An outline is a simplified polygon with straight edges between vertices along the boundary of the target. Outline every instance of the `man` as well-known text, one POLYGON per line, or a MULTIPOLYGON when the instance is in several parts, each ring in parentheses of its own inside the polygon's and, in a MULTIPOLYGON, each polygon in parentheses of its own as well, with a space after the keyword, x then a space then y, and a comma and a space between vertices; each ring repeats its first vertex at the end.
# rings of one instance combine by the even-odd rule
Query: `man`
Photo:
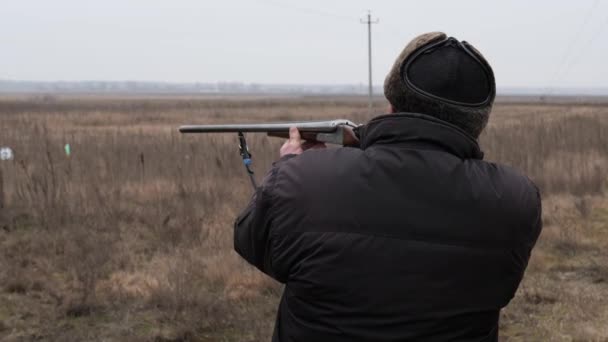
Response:
POLYGON ((239 254, 262 271, 286 285, 278 312, 273 341, 390 341, 421 340, 496 341, 498 334, 499 312, 512 298, 522 278, 533 247, 541 231, 541 205, 538 190, 532 182, 511 168, 483 161, 477 138, 487 123, 495 96, 495 83, 492 70, 481 54, 470 45, 440 33, 427 33, 416 38, 406 46, 386 78, 384 91, 392 113, 375 118, 357 130, 361 148, 314 149, 305 152, 297 129, 291 129, 289 141, 281 148, 281 159, 277 161, 235 225, 235 248, 239 254))

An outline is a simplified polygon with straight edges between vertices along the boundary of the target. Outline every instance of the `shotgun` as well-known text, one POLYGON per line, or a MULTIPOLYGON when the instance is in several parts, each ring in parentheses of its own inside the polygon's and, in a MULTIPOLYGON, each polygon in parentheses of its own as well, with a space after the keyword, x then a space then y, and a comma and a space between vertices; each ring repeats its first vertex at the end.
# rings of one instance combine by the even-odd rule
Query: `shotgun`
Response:
POLYGON ((267 123, 243 124, 198 125, 189 125, 181 126, 178 130, 182 133, 265 133, 269 136, 274 137, 289 138, 289 128, 295 126, 299 130, 303 140, 356 147, 359 143, 355 129, 359 126, 348 120, 342 119, 335 119, 337 120, 321 121, 283 122, 267 123))
POLYGON ((252 161, 250 152, 245 138, 244 133, 264 133, 272 137, 289 138, 289 129, 295 126, 299 130, 301 138, 305 141, 327 143, 352 147, 359 147, 359 141, 357 131, 358 125, 348 120, 342 119, 322 121, 280 122, 269 123, 239 124, 199 125, 185 125, 178 128, 181 133, 237 133, 239 141, 239 151, 253 187, 257 188, 253 170, 251 168, 252 161))

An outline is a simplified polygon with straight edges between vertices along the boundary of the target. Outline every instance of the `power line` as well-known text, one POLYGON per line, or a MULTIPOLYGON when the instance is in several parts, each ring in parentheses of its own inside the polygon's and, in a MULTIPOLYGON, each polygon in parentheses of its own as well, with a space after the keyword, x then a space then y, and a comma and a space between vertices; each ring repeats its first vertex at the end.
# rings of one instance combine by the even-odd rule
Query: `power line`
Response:
POLYGON ((298 6, 294 6, 293 4, 271 0, 263 0, 261 1, 270 4, 274 6, 292 10, 297 11, 302 13, 306 12, 309 14, 313 14, 345 20, 352 21, 357 19, 356 17, 352 17, 345 15, 331 12, 308 7, 298 6))
MULTIPOLYGON (((567 45, 563 57, 560 62, 557 66, 555 70, 554 74, 551 80, 550 84, 554 84, 567 74, 567 71, 572 64, 572 60, 573 54, 575 50, 574 48, 577 42, 579 42, 581 36, 588 24, 593 15, 596 8, 599 3, 599 0, 594 0, 591 5, 588 11, 587 11, 579 28, 573 36, 569 43, 567 45)), ((547 89, 546 93, 550 94, 555 87, 547 89)))
POLYGON ((571 59, 569 64, 567 64, 564 72, 561 76, 567 76, 570 72, 572 68, 578 64, 589 48, 590 48, 597 38, 601 36, 606 24, 608 26, 608 17, 607 16, 600 26, 594 33, 590 35, 588 40, 583 44, 581 48, 576 51, 580 52, 571 59))
POLYGON ((360 19, 361 24, 367 24, 368 28, 368 56, 369 84, 369 88, 368 90, 369 94, 368 105, 370 114, 372 114, 373 96, 372 73, 372 44, 371 25, 379 23, 379 18, 372 21, 371 16, 371 11, 368 10, 367 19, 360 19))

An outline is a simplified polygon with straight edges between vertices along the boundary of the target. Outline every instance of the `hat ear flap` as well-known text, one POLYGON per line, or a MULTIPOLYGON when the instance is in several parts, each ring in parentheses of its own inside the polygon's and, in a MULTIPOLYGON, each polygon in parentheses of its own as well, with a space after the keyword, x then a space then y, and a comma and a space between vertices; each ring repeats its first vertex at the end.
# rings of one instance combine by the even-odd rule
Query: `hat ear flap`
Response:
POLYGON ((426 45, 418 49, 405 60, 401 72, 405 89, 438 102, 450 103, 455 105, 476 107, 485 106, 494 99, 494 85, 493 76, 490 68, 480 55, 469 49, 470 45, 459 41, 451 37, 445 40, 426 45))

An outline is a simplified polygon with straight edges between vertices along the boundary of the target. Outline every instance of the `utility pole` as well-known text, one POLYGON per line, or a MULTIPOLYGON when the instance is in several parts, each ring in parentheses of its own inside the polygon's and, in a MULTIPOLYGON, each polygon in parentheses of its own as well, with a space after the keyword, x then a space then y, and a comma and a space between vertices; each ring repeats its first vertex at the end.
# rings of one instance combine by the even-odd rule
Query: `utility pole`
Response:
POLYGON ((367 19, 360 19, 361 23, 367 24, 368 28, 368 67, 369 73, 368 71, 369 80, 368 78, 369 83, 368 96, 368 106, 370 114, 372 114, 373 95, 372 74, 372 46, 371 25, 379 23, 379 18, 372 21, 371 16, 371 12, 372 11, 368 10, 367 19))

